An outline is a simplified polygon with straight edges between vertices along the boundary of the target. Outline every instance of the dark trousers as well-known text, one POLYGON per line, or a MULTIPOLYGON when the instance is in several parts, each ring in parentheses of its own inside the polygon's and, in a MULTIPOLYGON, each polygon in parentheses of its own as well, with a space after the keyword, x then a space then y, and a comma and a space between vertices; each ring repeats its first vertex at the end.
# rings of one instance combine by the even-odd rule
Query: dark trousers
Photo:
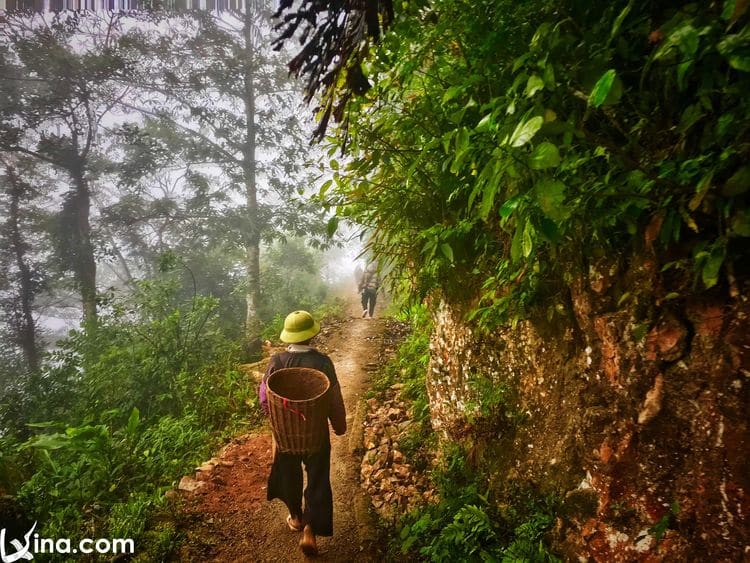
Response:
POLYGON ((276 452, 268 482, 267 497, 269 501, 278 498, 284 502, 292 515, 297 517, 303 515, 306 523, 310 524, 315 535, 328 536, 333 535, 333 501, 329 475, 330 465, 330 444, 325 449, 310 455, 295 455, 276 452), (307 473, 307 485, 304 491, 305 508, 302 512, 303 484, 302 465, 307 473))
POLYGON ((377 297, 377 289, 364 289, 362 295, 362 308, 369 311, 369 316, 372 317, 373 315, 377 297))

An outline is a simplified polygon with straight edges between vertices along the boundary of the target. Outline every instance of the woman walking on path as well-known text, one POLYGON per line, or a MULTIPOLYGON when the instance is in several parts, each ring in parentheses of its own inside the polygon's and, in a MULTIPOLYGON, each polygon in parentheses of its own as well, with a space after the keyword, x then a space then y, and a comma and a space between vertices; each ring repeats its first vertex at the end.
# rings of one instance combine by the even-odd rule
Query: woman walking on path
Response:
POLYGON ((358 289, 362 296, 362 305, 363 309, 362 318, 366 317, 369 312, 369 318, 373 317, 380 281, 379 275, 377 271, 377 263, 371 262, 367 267, 358 285, 358 289))
MULTIPOLYGON (((333 500, 330 479, 330 439, 327 433, 323 449, 313 453, 304 455, 291 454, 275 451, 274 459, 268 481, 267 496, 268 501, 278 498, 285 503, 289 511, 286 524, 294 531, 303 531, 300 547, 306 555, 317 555, 316 535, 331 536, 333 532, 333 500), (303 465, 307 475, 307 487, 303 490, 303 465), (305 503, 303 511, 302 504, 303 494, 305 503)), ((280 337, 282 341, 289 344, 287 351, 274 355, 271 359, 259 389, 260 403, 264 414, 268 416, 267 380, 274 371, 285 368, 299 367, 315 369, 325 374, 330 383, 331 398, 328 418, 336 435, 343 435, 346 431, 346 414, 343 399, 333 363, 329 357, 310 346, 310 341, 320 330, 320 325, 307 311, 295 311, 287 316, 280 337)))

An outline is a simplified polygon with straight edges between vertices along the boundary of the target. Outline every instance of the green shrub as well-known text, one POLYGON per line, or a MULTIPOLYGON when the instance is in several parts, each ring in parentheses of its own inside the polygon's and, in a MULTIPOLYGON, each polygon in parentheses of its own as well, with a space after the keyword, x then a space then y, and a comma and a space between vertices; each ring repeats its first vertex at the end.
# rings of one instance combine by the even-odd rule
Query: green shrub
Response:
POLYGON ((438 491, 440 503, 426 505, 403 519, 399 536, 401 554, 417 553, 426 560, 437 562, 461 561, 548 562, 558 561, 545 544, 544 535, 554 521, 555 503, 547 499, 539 498, 528 492, 517 495, 512 506, 501 510, 490 491, 480 492, 480 484, 486 482, 482 472, 470 467, 460 446, 453 444, 444 444, 442 464, 431 476, 438 491))
MULTIPOLYGON (((129 537, 137 540, 144 532, 150 514, 161 505, 164 492, 202 460, 207 458, 219 435, 254 421, 256 384, 236 369, 240 348, 224 336, 218 324, 215 299, 195 295, 186 299, 176 278, 168 273, 158 279, 138 284, 136 292, 124 301, 111 300, 103 309, 96 331, 73 331, 51 356, 38 388, 26 391, 34 394, 35 409, 25 415, 25 429, 33 435, 19 446, 9 435, 0 441, 0 466, 3 470, 1 487, 11 489, 12 469, 21 474, 12 479, 21 484, 16 495, 29 516, 38 519, 45 537, 100 537, 104 528, 114 537, 129 537)), ((174 540, 171 533, 155 543, 168 544, 174 540)))

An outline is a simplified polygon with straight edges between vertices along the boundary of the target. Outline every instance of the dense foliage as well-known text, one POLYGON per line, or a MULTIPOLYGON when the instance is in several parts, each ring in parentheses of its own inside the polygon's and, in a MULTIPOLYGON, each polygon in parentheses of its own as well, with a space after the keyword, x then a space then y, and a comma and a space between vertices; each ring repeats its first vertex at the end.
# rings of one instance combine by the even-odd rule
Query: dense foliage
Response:
MULTIPOLYGON (((416 301, 438 302, 442 297, 468 311, 469 320, 485 330, 527 319, 567 320, 573 316, 573 299, 586 281, 608 275, 607 310, 627 308, 645 318, 661 307, 683 314, 685 305, 699 297, 726 303, 747 279, 750 181, 749 148, 750 26, 745 2, 731 0, 709 3, 632 1, 591 2, 412 0, 401 3, 389 32, 367 54, 361 70, 374 87, 349 99, 340 128, 329 137, 332 178, 321 187, 321 197, 341 215, 362 224, 372 252, 392 266, 393 275, 416 301)), ((551 557, 540 542, 552 522, 556 503, 534 498, 522 517, 523 502, 513 502, 506 514, 510 484, 495 482, 444 443, 442 502, 404 520, 401 538, 404 550, 431 560, 544 560, 551 557)), ((478 405, 467 405, 467 417, 496 419, 514 390, 479 382, 478 405)), ((521 415, 508 410, 513 423, 523 424, 521 415)), ((359 52, 350 63, 359 64, 363 57, 359 52)), ((479 433, 476 424, 467 443, 479 433)))
MULTIPOLYGON (((170 253, 161 258, 161 274, 138 283, 130 294, 113 294, 102 300, 97 331, 73 331, 44 357, 40 370, 28 374, 6 367, 15 384, 4 389, 0 402, 0 426, 5 436, 0 442, 0 490, 15 494, 28 518, 39 520, 44 537, 91 537, 96 534, 137 539, 140 552, 155 557, 173 546, 174 530, 150 531, 145 527, 154 512, 164 506, 164 494, 181 477, 206 458, 221 439, 260 421, 255 382, 237 367, 242 353, 236 333, 221 316, 220 299, 195 293, 193 274, 181 259, 170 253)), ((298 243, 278 246, 268 257, 269 338, 277 338, 282 313, 302 304, 320 315, 340 313, 337 307, 322 308, 328 291, 317 275, 318 257, 298 243), (281 269, 292 257, 299 268, 288 280, 281 275, 281 269)))
POLYGON ((151 509, 163 505, 163 493, 196 464, 207 457, 217 438, 258 417, 254 383, 236 368, 239 348, 221 332, 215 299, 198 295, 183 300, 177 271, 168 271, 152 281, 140 283, 137 292, 126 300, 114 299, 105 307, 96 333, 73 331, 48 358, 40 374, 12 396, 6 394, 0 413, 7 432, 0 459, 3 477, 0 488, 15 493, 29 517, 38 520, 46 537, 91 536, 94 531, 104 529, 112 537, 141 538, 151 509))
MULTIPOLYGON (((714 288, 726 290, 747 263, 748 131, 748 30, 746 4, 732 0, 718 3, 623 1, 594 4, 572 0, 559 3, 438 0, 434 2, 408 2, 380 46, 373 49, 365 72, 376 81, 371 91, 349 103, 349 160, 344 164, 331 160, 335 178, 321 189, 331 205, 370 228, 372 250, 389 260, 413 293, 422 296, 436 289, 455 296, 482 295, 473 313, 484 325, 517 320, 536 310, 551 317, 566 309, 564 286, 603 257, 623 250, 655 252, 660 266, 676 272, 657 299, 673 299, 714 288)), ((341 132, 330 153, 348 141, 341 132)))

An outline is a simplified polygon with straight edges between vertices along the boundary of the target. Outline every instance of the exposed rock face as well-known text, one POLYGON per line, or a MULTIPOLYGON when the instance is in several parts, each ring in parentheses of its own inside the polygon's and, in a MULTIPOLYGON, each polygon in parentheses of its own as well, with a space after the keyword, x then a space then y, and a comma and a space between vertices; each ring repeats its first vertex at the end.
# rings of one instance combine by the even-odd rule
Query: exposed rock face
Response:
POLYGON ((667 292, 659 286, 656 265, 645 259, 621 274, 616 266, 596 266, 570 287, 570 298, 561 295, 559 311, 571 311, 544 323, 520 322, 515 330, 504 329, 490 335, 481 335, 466 322, 463 307, 442 301, 432 309, 435 323, 428 380, 433 426, 448 439, 464 442, 479 461, 493 467, 493 478, 500 489, 507 483, 526 484, 558 495, 568 507, 553 533, 554 546, 567 559, 606 561, 667 560, 741 560, 750 556, 750 437, 747 414, 750 403, 750 307, 745 292, 724 302, 659 300, 667 292), (478 405, 482 403, 473 381, 482 376, 510 389, 500 411, 482 419, 478 405), (594 496, 589 510, 576 508, 581 491, 594 496), (659 542, 649 530, 660 521, 668 528, 659 542))

